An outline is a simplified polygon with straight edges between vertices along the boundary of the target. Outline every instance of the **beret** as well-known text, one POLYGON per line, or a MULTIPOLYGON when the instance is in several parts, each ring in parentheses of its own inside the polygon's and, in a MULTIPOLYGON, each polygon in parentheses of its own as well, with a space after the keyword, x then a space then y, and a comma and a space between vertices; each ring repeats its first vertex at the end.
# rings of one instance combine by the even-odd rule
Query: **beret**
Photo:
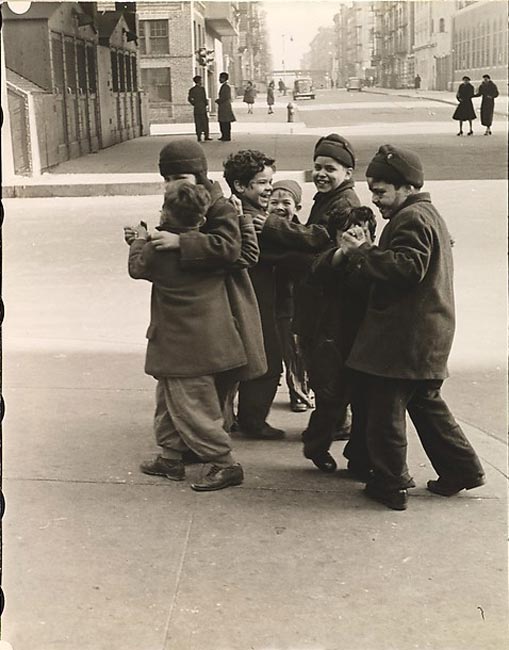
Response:
POLYGON ((388 144, 380 147, 366 169, 365 176, 397 185, 403 185, 408 184, 420 189, 424 182, 424 174, 422 164, 418 156, 413 151, 388 144))

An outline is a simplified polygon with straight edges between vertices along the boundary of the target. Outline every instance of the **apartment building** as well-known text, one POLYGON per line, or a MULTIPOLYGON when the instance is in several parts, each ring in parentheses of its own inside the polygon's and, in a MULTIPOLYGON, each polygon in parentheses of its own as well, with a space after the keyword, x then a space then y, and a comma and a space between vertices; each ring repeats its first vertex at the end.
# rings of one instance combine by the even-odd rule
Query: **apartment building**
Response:
POLYGON ((349 77, 359 77, 363 79, 374 77, 375 72, 372 66, 374 51, 375 16, 372 3, 366 2, 350 2, 341 5, 340 10, 334 17, 336 53, 336 85, 341 86, 345 85, 349 77))

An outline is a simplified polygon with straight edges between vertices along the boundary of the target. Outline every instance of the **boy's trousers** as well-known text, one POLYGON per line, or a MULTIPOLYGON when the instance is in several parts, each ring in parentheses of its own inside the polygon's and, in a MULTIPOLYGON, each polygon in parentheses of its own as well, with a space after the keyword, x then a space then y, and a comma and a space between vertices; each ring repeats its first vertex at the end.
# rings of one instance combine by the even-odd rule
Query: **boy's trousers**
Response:
POLYGON ((374 480, 386 489, 398 489, 404 487, 407 479, 406 462, 407 448, 406 425, 406 410, 412 420, 425 451, 438 476, 460 482, 477 478, 483 471, 480 461, 440 394, 442 380, 412 380, 387 378, 361 373, 367 411, 366 416, 367 447, 374 472, 374 480))
POLYGON ((230 438, 223 428, 223 417, 213 375, 199 377, 165 377, 158 380, 156 391, 156 408, 154 422, 156 442, 162 449, 161 455, 168 459, 180 459, 185 450, 190 449, 205 461, 212 461, 219 465, 229 465, 233 463, 230 438))

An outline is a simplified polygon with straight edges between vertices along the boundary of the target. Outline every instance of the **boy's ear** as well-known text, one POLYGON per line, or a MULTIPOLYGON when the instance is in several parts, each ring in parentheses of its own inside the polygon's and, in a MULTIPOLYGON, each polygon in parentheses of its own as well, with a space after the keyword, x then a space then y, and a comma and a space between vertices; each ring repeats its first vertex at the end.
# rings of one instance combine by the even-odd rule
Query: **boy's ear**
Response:
POLYGON ((235 191, 239 194, 243 194, 246 188, 245 187, 239 180, 234 180, 234 187, 235 191))
POLYGON ((346 170, 346 178, 349 179, 352 177, 353 173, 353 168, 351 167, 347 167, 346 170))
POLYGON ((302 207, 302 205, 300 204, 296 204, 295 207, 296 212, 300 211, 302 207))

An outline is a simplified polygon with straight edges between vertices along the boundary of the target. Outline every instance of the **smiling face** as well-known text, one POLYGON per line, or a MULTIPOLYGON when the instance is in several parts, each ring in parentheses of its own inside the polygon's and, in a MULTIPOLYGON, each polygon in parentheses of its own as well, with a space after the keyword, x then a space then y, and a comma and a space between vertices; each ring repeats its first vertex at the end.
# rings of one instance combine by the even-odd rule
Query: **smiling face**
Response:
POLYGON ((300 205, 296 205, 293 195, 288 191, 281 189, 275 189, 273 192, 269 200, 268 210, 269 214, 273 214, 286 219, 290 221, 300 208, 300 205))
POLYGON ((263 170, 257 173, 250 182, 246 186, 235 180, 235 189, 239 196, 246 200, 254 206, 266 210, 269 204, 269 200, 272 193, 272 180, 274 172, 271 166, 265 166, 263 170))
POLYGON ((318 192, 325 193, 333 191, 342 184, 345 180, 350 178, 352 174, 352 168, 345 167, 332 157, 318 155, 314 161, 314 167, 312 173, 312 178, 318 192))
POLYGON ((384 219, 390 219, 392 215, 396 212, 406 199, 411 192, 408 186, 402 186, 398 188, 391 184, 383 181, 367 177, 368 185, 372 195, 372 201, 378 208, 381 214, 384 219))

